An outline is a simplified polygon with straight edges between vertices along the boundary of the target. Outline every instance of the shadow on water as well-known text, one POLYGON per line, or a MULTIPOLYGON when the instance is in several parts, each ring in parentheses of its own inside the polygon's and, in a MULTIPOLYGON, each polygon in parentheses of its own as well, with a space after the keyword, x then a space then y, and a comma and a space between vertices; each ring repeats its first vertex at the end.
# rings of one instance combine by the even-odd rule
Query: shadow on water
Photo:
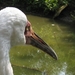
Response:
POLYGON ((13 64, 16 66, 13 66, 15 74, 16 75, 75 75, 75 29, 74 31, 75 26, 60 22, 61 21, 55 21, 48 18, 41 17, 33 15, 27 15, 27 16, 29 20, 32 24, 32 26, 35 32, 39 35, 41 35, 39 36, 49 44, 47 45, 49 45, 54 49, 58 56, 58 60, 57 61, 52 58, 48 55, 40 50, 31 46, 17 46, 11 49, 10 53, 12 65, 13 64), (17 66, 18 64, 19 66, 19 67, 17 66))

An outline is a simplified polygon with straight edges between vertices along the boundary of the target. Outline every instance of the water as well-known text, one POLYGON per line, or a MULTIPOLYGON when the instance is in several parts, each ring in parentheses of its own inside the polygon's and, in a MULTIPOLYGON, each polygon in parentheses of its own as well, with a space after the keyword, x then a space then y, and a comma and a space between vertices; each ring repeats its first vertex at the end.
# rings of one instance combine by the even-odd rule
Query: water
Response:
POLYGON ((29 20, 32 24, 32 26, 35 32, 49 45, 54 49, 58 56, 58 60, 55 60, 47 54, 38 49, 34 47, 25 45, 26 46, 16 46, 11 49, 10 53, 11 61, 13 66, 14 72, 15 75, 75 75, 75 32, 74 27, 75 26, 71 25, 65 23, 57 22, 53 20, 49 19, 51 18, 47 18, 31 15, 27 15, 27 16, 29 20))

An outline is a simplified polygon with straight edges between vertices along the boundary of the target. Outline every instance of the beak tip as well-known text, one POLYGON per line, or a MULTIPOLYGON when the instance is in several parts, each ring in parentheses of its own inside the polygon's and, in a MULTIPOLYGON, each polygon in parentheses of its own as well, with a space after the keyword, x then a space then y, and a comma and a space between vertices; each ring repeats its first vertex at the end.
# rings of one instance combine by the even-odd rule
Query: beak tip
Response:
POLYGON ((58 59, 57 55, 53 57, 55 60, 59 60, 58 59))
POLYGON ((58 60, 58 57, 56 53, 53 54, 55 55, 51 56, 56 60, 58 60))
POLYGON ((58 60, 58 57, 55 51, 50 47, 49 46, 47 51, 49 52, 46 52, 56 60, 58 60))

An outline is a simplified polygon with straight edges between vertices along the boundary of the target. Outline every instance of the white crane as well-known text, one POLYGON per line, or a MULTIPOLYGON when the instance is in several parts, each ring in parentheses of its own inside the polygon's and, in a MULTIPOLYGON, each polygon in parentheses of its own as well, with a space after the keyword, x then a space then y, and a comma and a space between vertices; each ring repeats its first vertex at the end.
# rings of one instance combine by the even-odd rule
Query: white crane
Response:
POLYGON ((50 55, 54 58, 57 59, 56 53, 52 50, 53 49, 49 47, 41 38, 36 35, 32 29, 30 22, 28 21, 26 15, 20 10, 16 8, 12 7, 7 7, 1 10, 0 11, 0 75, 14 75, 13 72, 13 70, 10 62, 9 53, 10 48, 15 45, 19 45, 22 44, 20 45, 24 44, 22 45, 26 44, 30 44, 34 46, 39 48, 50 55))

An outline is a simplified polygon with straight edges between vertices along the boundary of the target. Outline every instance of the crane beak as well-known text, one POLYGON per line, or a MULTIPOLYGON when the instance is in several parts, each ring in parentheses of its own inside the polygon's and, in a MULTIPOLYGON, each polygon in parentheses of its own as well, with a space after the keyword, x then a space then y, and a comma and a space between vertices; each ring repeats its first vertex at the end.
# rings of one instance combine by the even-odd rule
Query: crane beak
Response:
POLYGON ((38 48, 42 50, 51 56, 55 59, 57 60, 57 56, 54 50, 45 43, 38 35, 33 32, 35 31, 33 31, 30 23, 28 23, 25 29, 25 34, 24 32, 26 39, 26 44, 29 44, 38 48))

